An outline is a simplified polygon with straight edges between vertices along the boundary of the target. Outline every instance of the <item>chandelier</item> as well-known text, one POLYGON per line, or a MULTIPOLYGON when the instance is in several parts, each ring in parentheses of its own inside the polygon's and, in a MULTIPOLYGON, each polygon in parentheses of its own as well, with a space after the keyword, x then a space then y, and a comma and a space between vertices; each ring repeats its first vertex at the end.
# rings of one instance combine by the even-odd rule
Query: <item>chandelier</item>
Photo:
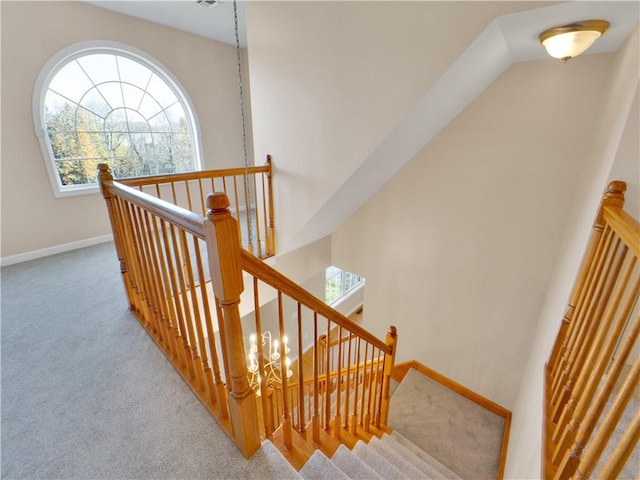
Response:
POLYGON ((261 393, 259 387, 262 379, 260 375, 259 362, 262 358, 266 385, 270 385, 281 386, 282 382, 281 365, 281 356, 284 356, 284 362, 286 370, 286 378, 291 377, 293 373, 290 367, 291 362, 288 356, 290 350, 288 346, 288 337, 284 334, 281 345, 277 338, 272 340, 271 332, 266 331, 262 334, 260 345, 258 345, 258 334, 252 333, 249 338, 250 343, 247 357, 247 361, 250 384, 252 389, 256 390, 259 396, 261 393))

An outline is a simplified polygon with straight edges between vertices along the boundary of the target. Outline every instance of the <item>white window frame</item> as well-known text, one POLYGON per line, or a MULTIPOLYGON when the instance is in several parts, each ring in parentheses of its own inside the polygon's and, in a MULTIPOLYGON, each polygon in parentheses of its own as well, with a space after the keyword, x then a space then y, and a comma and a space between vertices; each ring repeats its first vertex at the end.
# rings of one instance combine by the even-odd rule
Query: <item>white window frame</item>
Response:
POLYGON ((199 171, 203 169, 201 145, 201 134, 195 109, 185 89, 170 71, 159 61, 143 51, 122 43, 109 41, 89 41, 74 44, 62 49, 49 60, 42 69, 36 81, 34 88, 32 108, 35 132, 39 142, 55 198, 99 193, 99 184, 77 185, 62 185, 55 163, 53 151, 48 137, 44 111, 46 94, 50 84, 54 77, 60 69, 70 62, 85 55, 102 53, 119 55, 140 63, 164 80, 174 92, 184 108, 191 129, 195 168, 199 171))

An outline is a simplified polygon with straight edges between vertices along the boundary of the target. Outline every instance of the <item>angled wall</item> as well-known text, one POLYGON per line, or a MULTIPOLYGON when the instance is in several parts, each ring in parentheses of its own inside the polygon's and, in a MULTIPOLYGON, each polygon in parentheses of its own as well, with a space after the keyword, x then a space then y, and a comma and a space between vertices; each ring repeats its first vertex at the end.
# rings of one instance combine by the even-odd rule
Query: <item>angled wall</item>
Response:
POLYGON ((565 65, 551 60, 514 64, 421 151, 333 234, 333 264, 366 277, 364 325, 382 336, 389 324, 396 324, 399 334, 398 362, 416 359, 510 409, 514 406, 550 275, 553 271, 576 186, 576 180, 598 126, 597 113, 602 108, 612 57, 611 53, 578 58, 565 65))
MULTIPOLYGON (((374 168, 359 172, 371 155, 452 65, 496 17, 546 5, 539 2, 252 2, 247 5, 247 27, 256 159, 272 153, 275 165, 277 241, 279 251, 287 251, 332 233, 351 210, 351 205, 360 205, 406 161, 405 155, 389 155, 374 168), (344 188, 345 182, 355 177, 354 188, 344 188)), ((497 28, 492 42, 507 60, 509 54, 497 28)), ((493 58, 476 58, 478 64, 493 64, 493 58)), ((496 53, 494 48, 479 52, 489 57, 496 53)), ((476 81, 481 73, 474 71, 476 81)))

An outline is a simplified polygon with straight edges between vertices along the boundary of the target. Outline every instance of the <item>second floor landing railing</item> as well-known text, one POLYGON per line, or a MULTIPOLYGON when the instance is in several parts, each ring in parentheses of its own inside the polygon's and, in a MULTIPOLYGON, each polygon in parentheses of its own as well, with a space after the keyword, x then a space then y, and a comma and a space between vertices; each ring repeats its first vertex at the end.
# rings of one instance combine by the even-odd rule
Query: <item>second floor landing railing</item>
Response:
POLYGON ((243 247, 256 256, 263 259, 275 255, 275 238, 272 179, 272 158, 268 154, 266 165, 243 168, 208 170, 184 173, 118 179, 119 183, 132 187, 204 217, 207 213, 206 198, 209 193, 216 191, 225 193, 229 199, 231 213, 238 221, 238 229, 243 247))
MULTIPOLYGON (((311 430, 310 440, 317 441, 321 431, 340 437, 341 433, 385 426, 389 407, 389 382, 395 356, 396 339, 395 328, 391 327, 385 340, 380 340, 241 247, 241 229, 233 216, 228 196, 222 192, 205 196, 205 216, 169 202, 174 196, 151 195, 137 185, 129 186, 113 179, 107 165, 100 165, 100 184, 107 206, 124 285, 131 311, 210 413, 246 457, 250 457, 260 446, 262 438, 278 436, 286 448, 292 447, 292 437, 311 430), (266 327, 274 331, 273 338, 290 349, 288 364, 285 348, 274 368, 281 373, 280 401, 264 404, 269 395, 263 352, 259 355, 257 368, 262 376, 257 385, 251 381, 247 358, 251 331, 261 334, 266 327), (321 356, 320 337, 333 331, 349 338, 349 342, 339 342, 338 353, 321 356), (320 361, 325 366, 320 374, 320 361)), ((144 181, 156 190, 178 191, 178 183, 167 177, 160 182, 144 181)), ((199 180, 197 190, 205 187, 199 180)))

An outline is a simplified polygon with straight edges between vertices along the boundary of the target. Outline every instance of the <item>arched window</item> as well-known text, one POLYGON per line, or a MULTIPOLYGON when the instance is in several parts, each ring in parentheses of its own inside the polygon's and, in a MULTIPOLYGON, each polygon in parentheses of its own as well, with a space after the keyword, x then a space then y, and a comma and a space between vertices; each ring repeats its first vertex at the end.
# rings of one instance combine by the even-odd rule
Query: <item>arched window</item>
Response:
POLYGON ((34 92, 34 123, 56 196, 75 195, 97 191, 97 163, 108 163, 116 178, 185 172, 201 169, 196 119, 186 93, 169 72, 151 57, 128 46, 107 42, 74 45, 62 51, 49 61, 40 74, 34 92))

